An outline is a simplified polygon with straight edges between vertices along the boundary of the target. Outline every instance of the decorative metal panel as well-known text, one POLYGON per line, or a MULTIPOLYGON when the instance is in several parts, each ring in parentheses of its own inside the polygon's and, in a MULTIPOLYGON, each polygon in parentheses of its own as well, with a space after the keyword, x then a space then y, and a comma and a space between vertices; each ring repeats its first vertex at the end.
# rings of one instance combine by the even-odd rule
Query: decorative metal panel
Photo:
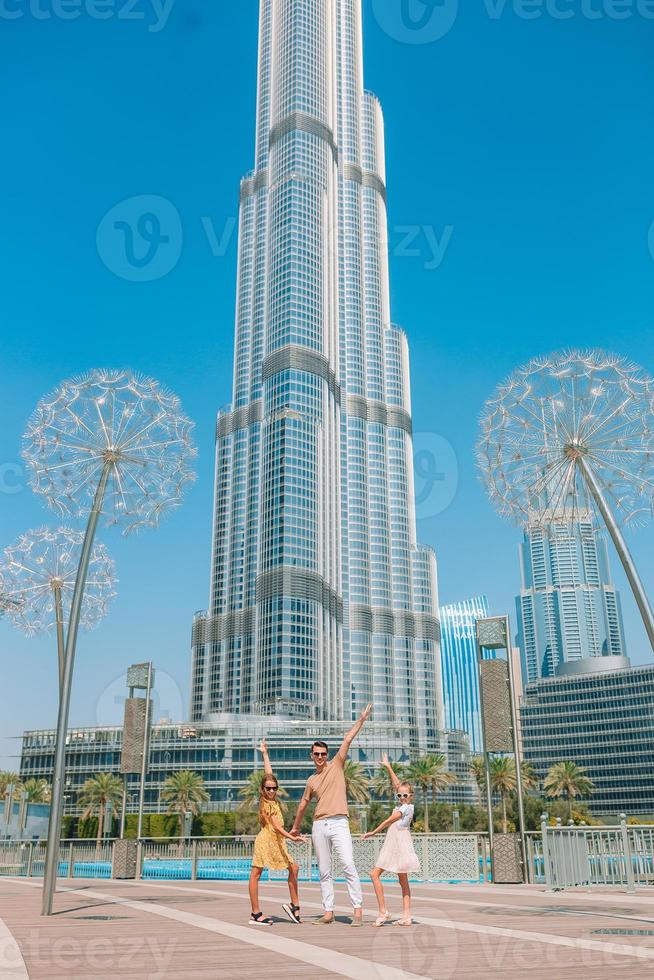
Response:
POLYGON ((459 836, 448 835, 448 836, 427 838, 426 859, 421 855, 420 846, 416 849, 421 858, 423 878, 430 881, 448 882, 469 881, 478 881, 480 876, 479 851, 477 837, 465 835, 459 836))
POLYGON ((492 753, 514 752, 508 662, 502 659, 479 661, 481 691, 483 703, 483 718, 486 751, 492 753))
POLYGON ((506 620, 502 617, 494 617, 492 618, 482 619, 477 621, 477 634, 479 646, 489 649, 509 649, 506 624, 506 620))
MULTIPOLYGON (((415 849, 421 864, 421 871, 409 876, 412 881, 455 882, 462 881, 475 881, 480 881, 479 844, 477 835, 414 835, 413 840, 415 849)), ((385 839, 381 836, 367 840, 353 838, 353 852, 355 865, 360 875, 367 877, 374 866, 385 839)), ((343 869, 341 863, 335 855, 332 864, 334 878, 343 878, 343 869)))
POLYGON ((495 834, 493 840, 493 879, 495 884, 524 884, 524 879, 519 834, 495 834))
POLYGON ((147 704, 144 698, 127 698, 125 704, 123 739, 120 773, 125 774, 140 773, 142 766, 143 748, 146 724, 146 714, 147 704))
POLYGON ((138 846, 136 840, 126 839, 115 841, 113 855, 113 879, 132 880, 136 878, 138 846))
MULTIPOLYGON (((149 663, 142 664, 136 664, 129 667, 127 673, 127 687, 147 690, 148 686, 149 663)), ((154 670, 152 676, 154 678, 154 670)))

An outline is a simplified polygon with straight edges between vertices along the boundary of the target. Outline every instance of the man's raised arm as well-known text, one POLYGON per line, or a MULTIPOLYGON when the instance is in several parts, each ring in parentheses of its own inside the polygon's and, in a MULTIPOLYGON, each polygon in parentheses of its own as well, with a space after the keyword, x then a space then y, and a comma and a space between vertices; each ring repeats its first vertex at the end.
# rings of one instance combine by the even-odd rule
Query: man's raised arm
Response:
POLYGON ((338 757, 343 764, 346 761, 353 741, 359 733, 365 723, 369 718, 372 712, 372 705, 369 704, 362 713, 358 720, 347 734, 338 752, 338 757))

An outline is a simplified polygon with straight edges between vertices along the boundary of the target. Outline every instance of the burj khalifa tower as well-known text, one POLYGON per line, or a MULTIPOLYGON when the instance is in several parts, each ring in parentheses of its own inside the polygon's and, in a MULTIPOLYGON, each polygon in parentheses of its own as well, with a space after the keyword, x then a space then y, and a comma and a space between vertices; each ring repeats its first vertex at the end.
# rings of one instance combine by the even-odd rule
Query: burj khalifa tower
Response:
POLYGON ((431 550, 417 543, 413 479, 412 425, 407 336, 391 321, 387 237, 387 201, 383 115, 378 99, 363 87, 361 0, 261 0, 255 167, 241 182, 238 269, 232 403, 217 419, 213 537, 209 605, 194 619, 191 712, 193 722, 228 716, 274 715, 309 721, 350 720, 372 701, 375 721, 410 723, 415 750, 436 748, 442 722, 436 557, 431 550))

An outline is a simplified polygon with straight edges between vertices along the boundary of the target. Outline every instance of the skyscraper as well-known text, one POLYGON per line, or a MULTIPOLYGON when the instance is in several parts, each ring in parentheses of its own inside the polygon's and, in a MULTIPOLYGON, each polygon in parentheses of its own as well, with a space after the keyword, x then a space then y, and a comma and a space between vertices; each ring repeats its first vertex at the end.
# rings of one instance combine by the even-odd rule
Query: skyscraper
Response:
POLYGON ((556 675, 560 665, 593 657, 626 655, 620 596, 611 580, 606 538, 595 529, 590 511, 579 510, 573 520, 544 523, 539 519, 526 528, 521 549, 522 588, 517 600, 518 636, 522 656, 523 674, 526 682, 556 675))
POLYGON ((444 699, 444 721, 446 729, 467 732, 473 752, 483 752, 483 746, 480 711, 479 676, 477 661, 476 621, 489 615, 488 598, 482 596, 441 607, 440 614, 442 633, 441 666, 442 687, 444 699))
POLYGON ((432 551, 416 543, 412 466, 412 429, 407 338, 390 318, 383 117, 378 99, 363 88, 361 0, 261 0, 255 168, 242 182, 232 408, 217 420, 213 547, 209 609, 195 618, 193 635, 192 720, 227 714, 284 714, 294 719, 349 720, 372 701, 376 721, 409 721, 415 748, 436 747, 441 724, 436 560, 432 551))

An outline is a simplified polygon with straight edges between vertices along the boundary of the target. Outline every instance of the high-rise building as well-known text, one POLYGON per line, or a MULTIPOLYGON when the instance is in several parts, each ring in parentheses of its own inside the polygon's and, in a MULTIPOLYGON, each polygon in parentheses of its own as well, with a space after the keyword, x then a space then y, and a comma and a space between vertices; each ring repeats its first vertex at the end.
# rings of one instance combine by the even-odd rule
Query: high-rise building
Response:
POLYGON ((556 675, 560 665, 591 658, 626 655, 620 597, 611 579, 606 538, 595 529, 590 510, 579 510, 573 520, 545 523, 540 517, 526 528, 521 549, 522 588, 517 600, 518 638, 521 651, 525 682, 556 675))
POLYGON ((477 661, 476 621, 489 615, 488 598, 482 596, 441 607, 440 616, 442 633, 441 648, 441 672, 444 703, 444 722, 447 729, 462 731, 468 734, 473 752, 483 752, 479 690, 479 675, 477 661))
POLYGON ((595 785, 595 790, 589 799, 581 801, 595 814, 617 816, 622 810, 631 815, 654 815, 654 664, 631 667, 627 657, 590 658, 561 666, 559 676, 527 684, 520 711, 524 758, 533 765, 540 781, 544 780, 550 768, 559 762, 570 761, 584 768, 595 785))
POLYGON ((361 0, 261 0, 255 168, 242 182, 232 407, 217 419, 213 546, 209 609, 194 621, 191 716, 196 722, 228 715, 282 715, 305 720, 348 720, 372 701, 377 722, 409 722, 416 750, 437 747, 441 713, 436 560, 432 551, 417 544, 412 471, 412 429, 407 338, 390 315, 383 115, 377 98, 363 88, 361 0))

